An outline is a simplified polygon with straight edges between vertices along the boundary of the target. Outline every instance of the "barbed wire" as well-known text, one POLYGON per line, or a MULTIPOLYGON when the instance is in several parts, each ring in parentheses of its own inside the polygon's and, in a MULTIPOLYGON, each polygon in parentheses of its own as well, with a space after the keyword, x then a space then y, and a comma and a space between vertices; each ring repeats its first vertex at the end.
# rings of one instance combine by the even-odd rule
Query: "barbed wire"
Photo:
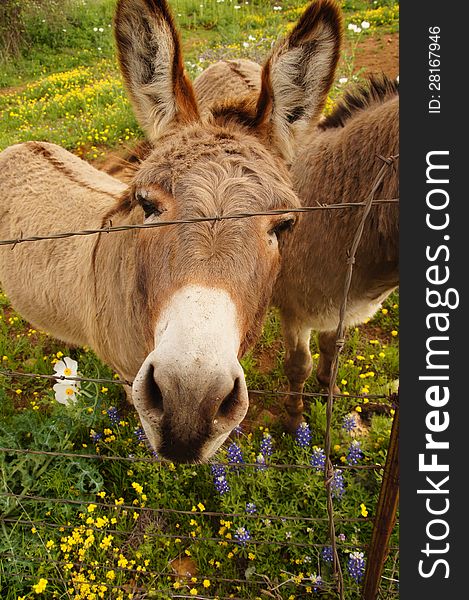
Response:
POLYGON ((396 156, 387 157, 379 156, 383 163, 374 181, 367 199, 364 204, 364 209, 360 219, 350 247, 347 251, 347 262, 342 299, 339 310, 339 320, 336 332, 335 349, 330 368, 330 377, 326 410, 325 455, 326 456, 324 473, 327 496, 327 509, 329 517, 329 536, 331 544, 333 560, 333 573, 337 580, 337 587, 340 600, 345 600, 343 575, 337 550, 332 487, 335 473, 331 458, 331 449, 332 439, 331 435, 332 425, 332 417, 334 398, 334 390, 338 376, 339 357, 345 342, 345 321, 348 298, 351 284, 356 253, 362 237, 366 220, 371 210, 374 196, 382 182, 388 169, 398 157, 396 156))
MULTIPOLYGON (((168 461, 160 459, 156 457, 139 457, 129 456, 107 455, 84 453, 79 453, 39 450, 24 448, 16 448, 0 447, 0 452, 10 453, 40 455, 71 458, 94 459, 100 461, 117 461, 135 463, 141 462, 167 465, 168 461)), ((237 469, 250 468, 254 468, 258 470, 263 470, 266 468, 271 468, 283 470, 300 469, 304 469, 312 471, 318 471, 317 467, 310 464, 300 463, 296 464, 292 463, 253 463, 245 462, 241 463, 219 462, 212 461, 205 464, 208 467, 216 466, 231 467, 236 467, 237 469)), ((351 465, 340 464, 334 466, 338 469, 353 470, 381 470, 385 467, 379 464, 351 465)), ((204 465, 198 465, 188 464, 192 467, 198 466, 199 468, 204 465)))
MULTIPOLYGON (((186 516, 194 516, 221 517, 233 519, 240 518, 286 522, 289 521, 304 521, 308 523, 317 523, 329 521, 327 517, 287 516, 279 515, 240 513, 192 510, 185 510, 166 508, 145 507, 126 504, 111 504, 99 501, 81 500, 63 498, 49 497, 21 494, 17 494, 10 492, 0 492, 0 498, 7 498, 16 499, 20 501, 51 502, 55 504, 63 504, 77 506, 85 506, 91 504, 101 508, 127 510, 131 510, 143 513, 152 514, 170 514, 186 516)), ((338 517, 336 522, 373 522, 373 517, 356 517, 352 518, 344 517, 338 517)), ((1 521, 7 522, 9 517, 0 517, 1 521)), ((63 525, 55 525, 59 528, 63 525)), ((96 530, 101 531, 98 527, 96 530)))
MULTIPOLYGON (((192 224, 238 219, 243 219, 260 216, 273 216, 294 213, 307 213, 319 210, 336 210, 352 208, 358 208, 366 205, 363 201, 353 203, 341 203, 284 209, 276 209, 264 211, 252 212, 243 212, 226 215, 216 215, 208 217, 196 217, 188 219, 180 219, 160 222, 113 226, 111 220, 108 226, 92 229, 74 231, 60 232, 43 235, 21 235, 17 238, 0 240, 0 246, 4 246, 9 245, 14 247, 21 243, 30 242, 65 239, 73 237, 93 235, 104 233, 122 232, 143 229, 151 229, 175 225, 192 224)), ((399 204, 399 198, 375 200, 373 203, 377 205, 384 204, 399 204)))
MULTIPOLYGON (((124 386, 132 386, 133 382, 128 380, 101 378, 97 378, 81 376, 71 376, 34 373, 26 373, 18 371, 0 368, 0 376, 11 378, 13 379, 18 378, 43 379, 47 380, 60 381, 85 382, 105 384, 112 384, 124 386)), ((328 397, 328 392, 297 392, 286 390, 270 390, 248 389, 248 393, 254 395, 270 395, 293 396, 298 396, 314 398, 315 397, 328 397)), ((364 394, 342 393, 333 393, 334 398, 369 399, 383 399, 390 400, 391 394, 364 394)))

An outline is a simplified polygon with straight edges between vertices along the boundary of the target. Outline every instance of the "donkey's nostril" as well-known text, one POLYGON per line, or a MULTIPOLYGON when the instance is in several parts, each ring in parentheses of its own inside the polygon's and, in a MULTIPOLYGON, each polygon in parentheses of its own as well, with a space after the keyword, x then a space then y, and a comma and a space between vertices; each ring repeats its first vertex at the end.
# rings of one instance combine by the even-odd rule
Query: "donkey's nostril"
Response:
POLYGON ((163 396, 159 386, 156 382, 154 376, 154 367, 150 363, 148 370, 145 380, 145 391, 144 396, 148 404, 149 408, 155 409, 163 413, 164 409, 163 402, 163 396))
POLYGON ((240 382, 239 378, 236 378, 233 388, 230 393, 226 396, 219 407, 218 412, 218 416, 230 418, 236 410, 239 400, 240 386, 240 382))

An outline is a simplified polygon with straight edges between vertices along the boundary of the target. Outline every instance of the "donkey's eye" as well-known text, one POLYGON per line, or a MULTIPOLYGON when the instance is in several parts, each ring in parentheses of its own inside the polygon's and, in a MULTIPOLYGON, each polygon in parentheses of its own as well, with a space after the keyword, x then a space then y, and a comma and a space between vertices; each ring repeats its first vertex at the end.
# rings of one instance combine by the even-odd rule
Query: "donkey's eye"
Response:
POLYGON ((136 199, 144 211, 145 219, 147 219, 152 216, 158 216, 164 211, 159 207, 143 193, 136 193, 136 199))
POLYGON ((282 221, 276 224, 269 232, 270 235, 274 235, 278 236, 284 232, 287 231, 291 230, 295 222, 295 218, 290 218, 282 221))

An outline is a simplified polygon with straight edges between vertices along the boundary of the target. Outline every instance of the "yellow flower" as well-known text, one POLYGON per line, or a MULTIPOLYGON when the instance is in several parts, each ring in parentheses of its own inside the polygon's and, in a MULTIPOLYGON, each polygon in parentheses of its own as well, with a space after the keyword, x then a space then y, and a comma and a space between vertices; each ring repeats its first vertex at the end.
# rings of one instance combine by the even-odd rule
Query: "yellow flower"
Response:
POLYGON ((101 548, 105 549, 109 548, 112 544, 113 536, 111 535, 107 535, 109 536, 105 536, 101 542, 100 545, 101 548))
POLYGON ((202 503, 198 503, 197 506, 199 509, 199 510, 203 512, 204 510, 205 512, 205 507, 202 503))
POLYGON ((363 502, 361 505, 360 503, 361 514, 363 517, 367 517, 368 515, 368 511, 365 504, 363 502))
POLYGON ((40 578, 39 582, 36 584, 32 586, 35 593, 38 594, 42 593, 45 589, 49 580, 42 578, 40 578))
POLYGON ((355 409, 356 411, 360 413, 362 412, 362 408, 359 406, 358 405, 355 409))
POLYGON ((106 573, 106 578, 110 580, 116 579, 115 578, 115 574, 114 570, 111 570, 106 573))
POLYGON ((49 549, 53 548, 55 546, 55 542, 52 540, 48 540, 46 543, 46 548, 49 549))
POLYGON ((391 333, 392 336, 395 337, 399 334, 398 333, 396 330, 392 330, 391 333))
POLYGON ((204 588, 206 588, 210 587, 211 584, 209 580, 208 579, 204 579, 202 583, 204 588))
POLYGON ((254 554, 251 552, 249 552, 248 557, 249 560, 254 560, 255 558, 255 554, 254 554))
POLYGON ((97 507, 97 505, 95 504, 89 504, 87 508, 88 512, 91 513, 95 511, 97 507))
POLYGON ((138 494, 142 494, 143 492, 143 486, 136 482, 134 482, 131 484, 134 489, 138 494))
POLYGON ((387 315, 388 313, 388 309, 384 308, 381 310, 381 311, 383 315, 387 315))
POLYGON ((198 594, 198 590, 195 588, 191 588, 189 592, 189 593, 191 593, 189 594, 194 596, 198 594))

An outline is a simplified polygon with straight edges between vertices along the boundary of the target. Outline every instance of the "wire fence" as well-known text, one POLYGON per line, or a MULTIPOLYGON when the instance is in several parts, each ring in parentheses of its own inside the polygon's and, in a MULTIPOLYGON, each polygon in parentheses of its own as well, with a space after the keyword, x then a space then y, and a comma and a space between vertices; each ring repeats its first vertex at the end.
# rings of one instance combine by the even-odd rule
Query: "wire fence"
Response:
MULTIPOLYGON (((240 518, 271 523, 327 527, 329 539, 324 543, 273 540, 270 536, 249 539, 249 546, 264 548, 271 546, 282 548, 320 549, 331 548, 332 570, 331 582, 319 581, 316 576, 304 574, 300 577, 285 570, 282 581, 272 580, 266 575, 246 567, 242 577, 231 576, 182 574, 173 568, 171 563, 162 571, 120 564, 113 566, 111 579, 107 565, 75 559, 59 560, 46 559, 57 574, 56 584, 64 586, 64 597, 72 598, 81 585, 79 578, 66 582, 65 573, 75 569, 77 573, 94 572, 93 584, 117 596, 118 592, 134 598, 147 598, 148 582, 167 578, 172 588, 165 592, 164 598, 198 598, 202 600, 245 600, 259 596, 237 596, 236 593, 259 594, 263 597, 281 599, 284 586, 295 585, 301 596, 319 590, 336 594, 340 600, 345 598, 344 580, 339 552, 361 549, 374 559, 368 561, 363 586, 364 600, 389 599, 397 597, 398 581, 398 547, 388 544, 396 520, 397 502, 397 427, 393 426, 387 464, 332 464, 332 420, 334 401, 344 398, 364 398, 381 401, 397 411, 394 423, 398 425, 398 397, 391 394, 342 394, 333 392, 337 381, 340 354, 345 342, 345 318, 356 253, 362 237, 366 220, 374 205, 398 203, 398 199, 374 199, 387 171, 399 157, 378 157, 383 163, 364 202, 343 203, 300 208, 286 211, 271 211, 235 214, 137 225, 113 226, 87 230, 58 232, 40 236, 24 235, 14 239, 0 240, 0 246, 11 246, 13 251, 18 244, 132 230, 296 212, 309 212, 320 210, 363 209, 347 258, 347 266, 328 391, 324 393, 302 393, 285 390, 249 389, 249 395, 297 395, 314 398, 326 398, 326 429, 324 442, 325 462, 323 469, 327 516, 314 516, 268 513, 252 514, 240 511, 182 510, 177 508, 136 506, 122 502, 117 506, 107 501, 93 501, 94 508, 138 515, 135 519, 157 521, 169 517, 235 520, 240 518), (333 486, 334 476, 338 469, 357 473, 375 472, 383 475, 383 485, 377 510, 373 518, 365 516, 353 518, 336 515, 333 486), (340 522, 371 526, 373 533, 368 544, 346 542, 337 538, 336 527, 340 522), (200 582, 218 585, 231 586, 232 591, 229 595, 200 593, 200 582), (132 584, 123 586, 113 583, 119 572, 133 574, 132 584), (392 552, 391 564, 385 559, 392 552), (189 586, 198 581, 199 588, 189 586), (257 588, 251 592, 244 591, 251 588, 257 588)), ((30 518, 28 506, 35 503, 47 506, 60 505, 78 508, 86 517, 88 500, 17 493, 5 487, 0 494, 0 503, 4 508, 0 523, 3 528, 20 528, 35 530, 40 537, 49 530, 56 530, 65 535, 78 529, 74 523, 30 518), (11 516, 17 508, 21 509, 22 516, 11 516)), ((35 456, 50 460, 64 459, 89 461, 156 464, 162 467, 166 464, 155 456, 121 456, 87 452, 41 450, 21 447, 2 446, 0 452, 6 467, 11 456, 35 456)), ((132 381, 96 377, 48 375, 0 368, 0 377, 12 379, 24 378, 57 381, 68 381, 109 385, 132 386, 132 381)), ((8 576, 36 580, 36 566, 43 563, 47 554, 38 557, 33 551, 22 557, 12 551, 5 551, 4 544, 0 556, 3 562, 14 565, 8 576)), ((159 544, 172 540, 181 543, 227 545, 227 537, 199 534, 189 535, 152 529, 149 537, 152 543, 159 544)), ((317 472, 318 468, 310 464, 267 462, 261 468, 290 472, 307 470, 317 472)), ((105 529, 106 534, 122 539, 124 543, 132 544, 133 533, 108 524, 105 529)), ((212 461, 209 466, 250 470, 260 468, 259 462, 243 462, 242 466, 212 461)), ((82 526, 89 536, 103 533, 103 527, 85 521, 82 526)), ((45 538, 40 538, 42 546, 47 549, 45 538)), ((243 552, 243 543, 239 543, 240 556, 243 552)))

